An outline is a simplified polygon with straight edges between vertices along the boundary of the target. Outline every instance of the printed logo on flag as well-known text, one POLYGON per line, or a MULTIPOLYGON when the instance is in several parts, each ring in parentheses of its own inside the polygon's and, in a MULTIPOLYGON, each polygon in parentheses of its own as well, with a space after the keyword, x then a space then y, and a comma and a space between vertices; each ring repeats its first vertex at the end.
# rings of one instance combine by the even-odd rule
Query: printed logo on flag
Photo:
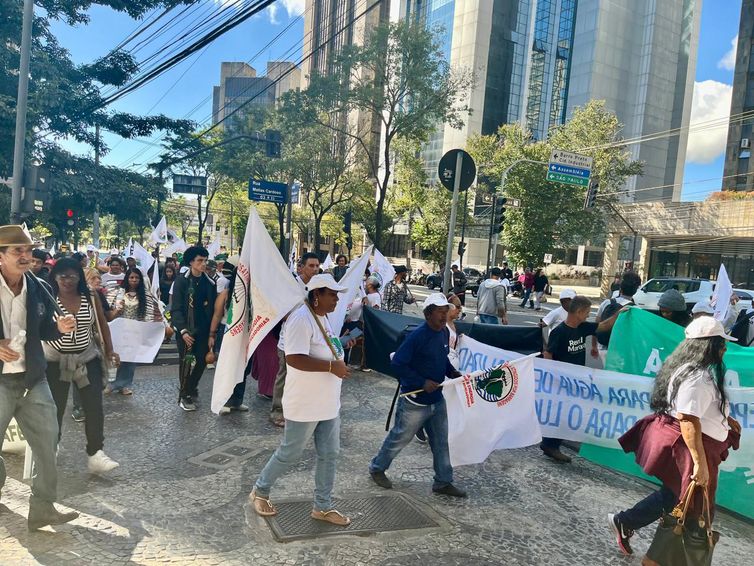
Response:
POLYGON ((232 299, 227 315, 226 323, 228 327, 227 331, 229 335, 234 336, 243 331, 249 315, 248 310, 248 303, 247 299, 250 274, 248 268, 242 263, 240 263, 237 270, 235 285, 233 290, 232 299))
POLYGON ((515 367, 504 364, 490 369, 476 379, 475 390, 478 396, 487 402, 494 403, 501 407, 512 401, 515 396, 518 389, 518 372, 515 367))

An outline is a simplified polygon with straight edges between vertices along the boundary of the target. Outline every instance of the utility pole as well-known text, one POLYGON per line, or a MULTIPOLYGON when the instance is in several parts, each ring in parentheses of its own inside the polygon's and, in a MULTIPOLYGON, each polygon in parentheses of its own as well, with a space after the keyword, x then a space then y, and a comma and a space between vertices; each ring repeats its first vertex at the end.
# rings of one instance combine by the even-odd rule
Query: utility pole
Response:
POLYGON ((456 166, 454 180, 454 184, 451 208, 451 212, 446 251, 446 255, 445 268, 443 276, 443 291, 446 295, 450 289, 451 273, 451 266, 455 228, 456 224, 458 199, 461 181, 461 174, 463 163, 463 152, 459 151, 456 158, 456 166))
POLYGON ((286 244, 284 247, 284 252, 283 256, 286 261, 290 256, 292 245, 292 197, 293 185, 295 181, 291 178, 288 183, 288 198, 286 214, 286 244))
MULTIPOLYGON (((98 251, 100 247, 100 228, 99 213, 100 209, 98 199, 95 203, 95 208, 93 216, 93 229, 92 233, 94 246, 98 251)), ((100 129, 99 125, 95 125, 95 167, 98 168, 100 164, 100 129)))
POLYGON ((234 225, 234 200, 231 195, 230 204, 230 225, 231 223, 230 232, 230 254, 228 255, 233 255, 234 243, 233 237, 234 225))
POLYGON ((18 89, 17 96, 15 133, 11 206, 11 222, 17 224, 21 222, 21 209, 25 147, 26 123, 31 42, 34 4, 32 0, 24 0, 22 25, 18 89))

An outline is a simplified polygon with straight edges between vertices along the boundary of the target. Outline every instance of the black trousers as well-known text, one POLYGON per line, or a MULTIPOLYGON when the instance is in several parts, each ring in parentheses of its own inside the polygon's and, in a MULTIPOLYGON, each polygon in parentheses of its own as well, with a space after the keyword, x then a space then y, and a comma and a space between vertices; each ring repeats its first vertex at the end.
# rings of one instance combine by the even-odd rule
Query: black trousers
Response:
POLYGON ((671 512, 677 502, 677 498, 671 490, 663 485, 659 490, 651 494, 639 502, 630 509, 618 513, 617 516, 621 523, 631 530, 636 530, 648 525, 656 521, 666 512, 671 512))
POLYGON ((206 366, 205 358, 208 351, 208 336, 200 336, 196 338, 194 345, 191 351, 196 357, 196 363, 191 373, 187 379, 183 379, 180 374, 184 358, 186 354, 186 345, 182 336, 177 335, 177 344, 180 358, 179 371, 179 393, 180 397, 190 396, 194 397, 198 397, 198 385, 206 366))
MULTIPOLYGON (((86 364, 89 385, 78 389, 82 407, 86 415, 84 423, 87 442, 86 451, 90 457, 103 448, 104 440, 103 385, 102 367, 100 358, 96 358, 86 364)), ((59 442, 63 429, 63 419, 68 399, 71 382, 60 381, 60 367, 58 362, 48 362, 47 376, 50 389, 57 408, 57 416, 59 427, 59 442)), ((78 386, 74 383, 73 388, 78 386)))

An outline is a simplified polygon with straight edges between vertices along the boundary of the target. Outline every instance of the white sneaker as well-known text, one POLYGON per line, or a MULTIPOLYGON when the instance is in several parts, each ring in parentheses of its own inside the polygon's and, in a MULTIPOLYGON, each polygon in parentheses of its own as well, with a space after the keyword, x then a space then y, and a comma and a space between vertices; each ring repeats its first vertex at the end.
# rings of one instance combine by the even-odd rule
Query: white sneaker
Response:
POLYGON ((231 413, 231 408, 227 406, 222 406, 219 411, 219 415, 227 415, 231 413))
POLYGON ((109 458, 101 449, 88 458, 88 468, 91 473, 104 473, 112 470, 118 467, 120 464, 109 458))
POLYGON ((214 369, 216 368, 216 364, 212 363, 211 364, 207 364, 206 369, 214 369))

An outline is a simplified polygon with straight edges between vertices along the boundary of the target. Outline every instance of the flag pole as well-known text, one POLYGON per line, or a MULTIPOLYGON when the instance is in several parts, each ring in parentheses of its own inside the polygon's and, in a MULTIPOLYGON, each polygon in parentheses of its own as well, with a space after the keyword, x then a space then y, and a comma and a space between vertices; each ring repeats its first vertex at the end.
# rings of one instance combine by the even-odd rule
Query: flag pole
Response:
MULTIPOLYGON (((501 367, 505 365, 513 365, 531 358, 535 358, 541 355, 539 351, 516 359, 487 369, 478 370, 464 376, 447 380, 438 384, 439 387, 443 387, 447 385, 453 385, 467 378, 476 378, 497 367, 501 367)), ((414 395, 425 391, 422 389, 418 389, 416 390, 400 394, 399 397, 402 398, 414 395)))

